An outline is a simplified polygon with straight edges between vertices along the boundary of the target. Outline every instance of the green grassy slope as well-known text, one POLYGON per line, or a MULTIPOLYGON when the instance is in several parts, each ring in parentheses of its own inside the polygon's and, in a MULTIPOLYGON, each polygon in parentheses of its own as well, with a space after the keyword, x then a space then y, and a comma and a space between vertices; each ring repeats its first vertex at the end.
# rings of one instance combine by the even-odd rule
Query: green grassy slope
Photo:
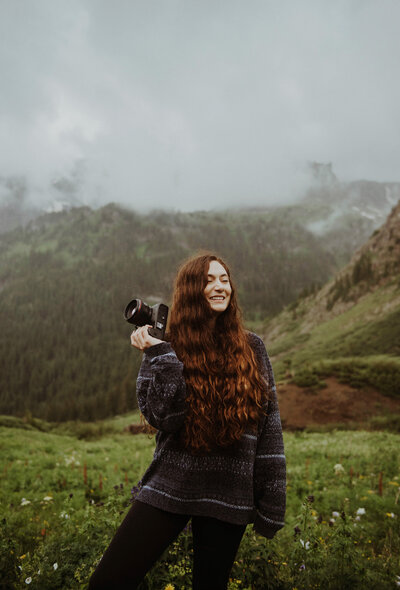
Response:
MULTIPOLYGON (((339 588, 363 589, 366 578, 372 587, 391 588, 400 564, 399 496, 400 470, 397 435, 387 433, 337 432, 329 433, 284 433, 288 472, 288 495, 286 525, 271 542, 255 535, 249 526, 234 564, 229 590, 272 587, 282 589, 322 587, 332 590, 339 588), (364 509, 362 516, 356 515, 359 507, 364 509), (313 499, 302 505, 308 496, 313 499), (300 571, 298 563, 306 565, 300 571)), ((79 440, 60 426, 43 433, 32 426, 29 430, 0 426, 1 471, 3 475, 0 481, 0 587, 26 588, 28 578, 33 589, 86 588, 90 574, 130 505, 131 488, 136 485, 150 462, 155 441, 144 434, 134 436, 118 431, 118 422, 125 423, 125 417, 106 422, 115 429, 94 440, 79 440)), ((177 588, 190 588, 192 536, 188 533, 182 535, 149 576, 146 588, 160 588, 171 582, 177 588)))
MULTIPOLYGON (((360 369, 369 374, 364 381, 386 393, 400 396, 400 205, 397 205, 388 220, 355 255, 351 262, 338 273, 337 277, 320 290, 299 299, 288 306, 277 316, 265 324, 262 330, 265 335, 269 350, 274 359, 274 367, 280 378, 303 371, 325 373, 330 366, 333 375, 344 360, 354 368, 354 374, 359 375, 360 369), (344 289, 338 289, 339 283, 344 289)), ((350 369, 345 372, 351 381, 350 369)))

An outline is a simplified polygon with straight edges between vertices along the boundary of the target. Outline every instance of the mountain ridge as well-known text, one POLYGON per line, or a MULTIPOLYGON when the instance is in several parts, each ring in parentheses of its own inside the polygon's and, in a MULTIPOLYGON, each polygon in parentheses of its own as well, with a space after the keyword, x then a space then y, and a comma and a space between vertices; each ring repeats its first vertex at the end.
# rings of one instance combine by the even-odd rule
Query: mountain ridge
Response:
POLYGON ((348 264, 320 289, 299 299, 286 307, 283 311, 264 325, 263 332, 280 377, 307 373, 312 382, 312 375, 324 374, 335 375, 336 370, 345 378, 351 379, 351 365, 353 374, 363 372, 381 384, 386 393, 391 391, 393 395, 400 395, 400 202, 393 208, 386 221, 354 255, 348 264), (389 385, 385 384, 384 370, 391 376, 389 385), (340 365, 348 367, 341 372, 340 365))

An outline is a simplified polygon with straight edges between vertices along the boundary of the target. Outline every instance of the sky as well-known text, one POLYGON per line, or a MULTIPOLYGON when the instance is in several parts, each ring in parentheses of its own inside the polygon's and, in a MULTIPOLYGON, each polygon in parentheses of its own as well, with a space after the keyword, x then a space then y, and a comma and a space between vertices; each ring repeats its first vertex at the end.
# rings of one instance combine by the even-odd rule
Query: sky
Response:
POLYGON ((27 179, 30 200, 40 204, 60 194, 54 187, 68 185, 82 203, 97 205, 115 201, 142 211, 158 208, 189 211, 239 206, 283 204, 301 197, 309 181, 308 162, 331 162, 339 180, 400 181, 400 34, 400 2, 396 0, 241 0, 112 0, 0 0, 0 177, 21 176, 27 179))

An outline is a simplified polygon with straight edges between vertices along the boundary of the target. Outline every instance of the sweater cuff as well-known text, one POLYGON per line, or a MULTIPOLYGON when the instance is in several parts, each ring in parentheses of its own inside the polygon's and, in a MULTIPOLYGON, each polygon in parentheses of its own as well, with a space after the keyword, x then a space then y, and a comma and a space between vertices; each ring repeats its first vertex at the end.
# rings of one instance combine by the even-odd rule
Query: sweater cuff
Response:
POLYGON ((254 522, 253 527, 256 532, 261 535, 271 540, 275 535, 284 525, 284 523, 279 523, 271 520, 269 522, 263 518, 257 513, 254 522))
POLYGON ((170 343, 168 342, 161 342, 161 343, 151 346, 148 348, 144 350, 144 354, 151 359, 157 356, 165 354, 172 352, 174 352, 170 343))

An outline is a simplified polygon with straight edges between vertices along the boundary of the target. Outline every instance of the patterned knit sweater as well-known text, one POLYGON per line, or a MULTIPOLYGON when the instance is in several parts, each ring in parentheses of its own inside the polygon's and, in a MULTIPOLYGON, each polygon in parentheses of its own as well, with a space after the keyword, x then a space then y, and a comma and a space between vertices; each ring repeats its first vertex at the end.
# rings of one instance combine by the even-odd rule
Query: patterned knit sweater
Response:
POLYGON ((236 444, 202 456, 197 456, 187 452, 180 441, 179 432, 185 420, 185 407, 186 388, 183 372, 183 366, 169 343, 165 342, 152 346, 145 350, 137 381, 137 394, 139 407, 148 422, 157 429, 155 450, 153 460, 140 482, 140 491, 136 499, 151 505, 174 513, 209 516, 225 521, 238 524, 254 523, 255 531, 270 539, 284 524, 286 489, 286 468, 280 417, 272 368, 263 341, 253 333, 249 333, 249 341, 256 355, 260 371, 272 386, 273 399, 267 402, 267 415, 259 422, 258 433, 248 430, 236 444))

